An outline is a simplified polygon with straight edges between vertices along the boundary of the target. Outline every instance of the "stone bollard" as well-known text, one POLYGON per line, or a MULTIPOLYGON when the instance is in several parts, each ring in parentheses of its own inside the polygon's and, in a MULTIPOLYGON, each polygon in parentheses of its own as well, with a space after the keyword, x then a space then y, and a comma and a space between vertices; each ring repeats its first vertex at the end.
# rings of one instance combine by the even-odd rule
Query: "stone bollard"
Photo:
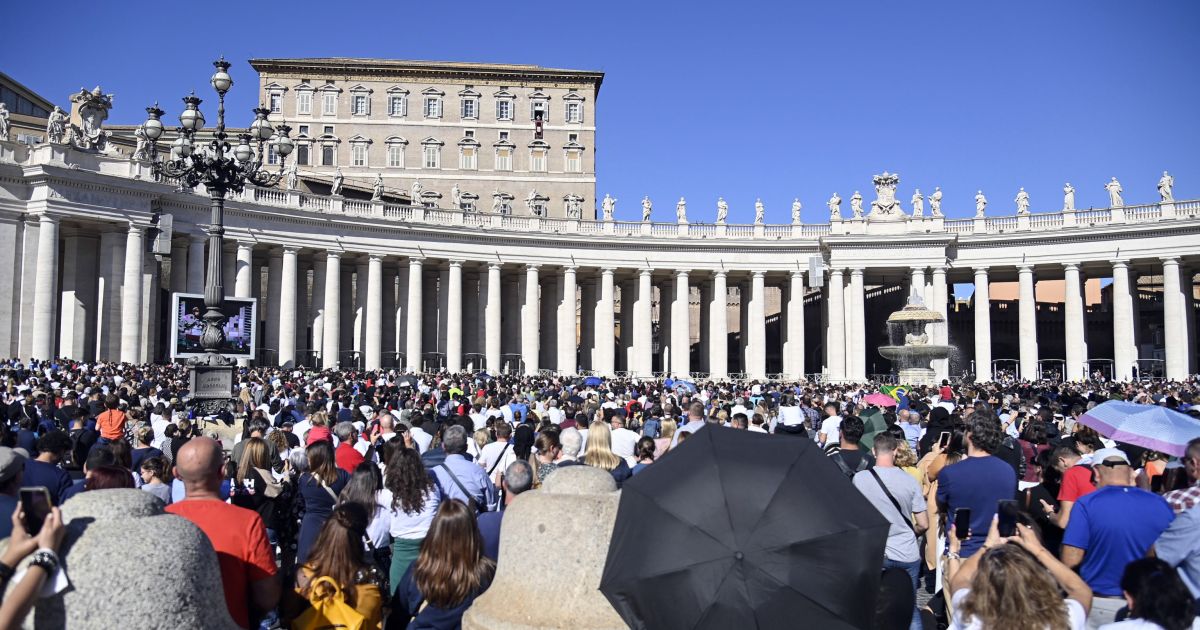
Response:
POLYGON ((225 602, 216 554, 204 533, 189 521, 164 512, 162 502, 145 491, 130 489, 89 491, 75 496, 61 508, 67 532, 60 554, 71 585, 60 594, 39 601, 24 622, 24 628, 107 628, 172 629, 179 628, 236 629, 225 602))
POLYGON ((627 627, 599 589, 618 506, 619 494, 611 475, 600 469, 580 465, 558 469, 547 478, 541 489, 521 494, 507 509, 502 523, 500 553, 496 575, 489 589, 477 599, 463 617, 463 630, 530 630, 534 629, 623 630, 627 627))

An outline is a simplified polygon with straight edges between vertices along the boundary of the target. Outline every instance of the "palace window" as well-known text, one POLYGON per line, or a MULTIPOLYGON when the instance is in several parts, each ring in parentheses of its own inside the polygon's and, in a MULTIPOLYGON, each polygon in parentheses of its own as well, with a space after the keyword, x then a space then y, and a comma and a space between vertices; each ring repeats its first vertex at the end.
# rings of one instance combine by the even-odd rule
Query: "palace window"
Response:
POLYGON ((495 170, 500 171, 513 171, 512 158, 512 149, 507 147, 501 147, 496 149, 496 161, 495 170))
POLYGON ((565 171, 569 173, 582 173, 582 166, 581 151, 577 149, 568 149, 565 153, 565 171))
POLYGON ((442 100, 440 96, 432 95, 427 95, 424 99, 424 118, 441 118, 441 106, 442 100))
POLYGON ((547 172, 547 148, 544 146, 535 146, 530 149, 530 172, 547 172))
POLYGON ((477 119, 478 100, 474 98, 464 98, 461 102, 460 114, 462 119, 477 119))
POLYGON ((275 165, 279 164, 279 155, 276 149, 276 145, 273 143, 269 143, 267 146, 267 163, 271 165, 275 165))
POLYGON ((296 106, 297 114, 307 115, 311 115, 312 111, 312 92, 309 90, 302 90, 297 92, 296 97, 296 106))
POLYGON ((440 168, 440 147, 432 144, 423 145, 423 167, 427 169, 436 169, 440 168))
POLYGON ((459 168, 463 170, 477 170, 477 148, 473 146, 464 146, 460 148, 460 163, 459 168))
POLYGON ((352 96, 352 114, 362 116, 368 115, 368 97, 365 95, 357 94, 352 96))
POLYGON ((296 163, 300 166, 307 166, 309 163, 309 146, 306 144, 298 144, 296 147, 296 163))
POLYGON ((328 116, 336 116, 337 112, 337 94, 333 91, 326 91, 323 95, 322 114, 328 116))
POLYGON ((392 143, 387 145, 387 154, 388 166, 394 168, 404 168, 404 144, 392 143))
POLYGON ((335 166, 336 152, 335 147, 331 145, 323 145, 321 152, 321 166, 335 166))
POLYGON ((277 92, 273 92, 269 94, 269 108, 271 113, 282 113, 282 94, 277 92))
POLYGON ((508 121, 512 120, 512 101, 508 99, 501 99, 496 102, 497 112, 497 119, 503 121, 508 121))
POLYGON ((577 102, 568 102, 566 105, 566 122, 573 123, 578 123, 582 122, 582 104, 577 102))
POLYGON ((352 146, 352 166, 359 167, 366 167, 368 164, 368 145, 365 143, 354 143, 352 146))
POLYGON ((401 117, 406 115, 406 108, 407 100, 405 95, 399 94, 394 94, 389 97, 389 108, 388 112, 389 116, 401 117))

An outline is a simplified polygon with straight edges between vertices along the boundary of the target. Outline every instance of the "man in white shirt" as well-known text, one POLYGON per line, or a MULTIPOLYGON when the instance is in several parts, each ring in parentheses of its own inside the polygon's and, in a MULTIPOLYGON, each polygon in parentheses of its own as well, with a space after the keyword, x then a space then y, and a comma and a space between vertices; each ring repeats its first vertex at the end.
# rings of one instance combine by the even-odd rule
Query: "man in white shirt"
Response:
POLYGON ((507 424, 512 425, 514 420, 513 408, 511 403, 501 406, 499 410, 504 420, 507 424))
POLYGON ((565 418, 564 412, 558 408, 557 400, 551 400, 547 402, 547 408, 546 412, 551 422, 556 425, 561 425, 565 418))
POLYGON ((640 437, 638 433, 624 427, 626 418, 620 414, 613 414, 610 422, 612 429, 611 435, 612 449, 615 454, 626 459, 627 461, 633 458, 636 445, 640 437))
POLYGON ((672 448, 678 445, 678 442, 680 433, 685 431, 692 434, 706 426, 704 411, 704 403, 697 401, 693 401, 689 406, 687 416, 688 420, 683 426, 679 427, 672 442, 672 448))
POLYGON ((413 425, 410 431, 415 445, 419 453, 424 453, 429 447, 432 441, 433 436, 422 428, 423 417, 414 413, 413 418, 413 425))
POLYGON ((505 423, 500 423, 495 426, 496 440, 484 446, 476 460, 485 471, 495 475, 506 469, 508 464, 517 459, 513 447, 509 442, 512 432, 512 426, 505 423))
POLYGON ((836 444, 840 443, 840 428, 842 420, 839 414, 839 408, 836 402, 830 402, 823 406, 827 417, 822 422, 819 430, 818 441, 823 448, 829 444, 836 444))

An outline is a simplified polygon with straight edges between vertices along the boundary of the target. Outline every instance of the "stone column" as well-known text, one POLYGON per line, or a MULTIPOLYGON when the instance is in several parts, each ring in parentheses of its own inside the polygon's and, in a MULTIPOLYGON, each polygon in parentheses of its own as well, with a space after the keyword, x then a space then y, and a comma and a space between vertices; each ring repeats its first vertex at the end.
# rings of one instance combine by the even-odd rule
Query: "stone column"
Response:
POLYGON ((121 326, 121 362, 137 363, 141 355, 141 332, 143 323, 142 286, 144 228, 130 222, 127 235, 125 255, 124 278, 122 293, 121 326))
MULTIPOLYGON (((343 317, 339 329, 339 346, 342 352, 347 352, 349 356, 345 358, 349 363, 342 368, 358 368, 361 355, 355 356, 350 353, 361 349, 357 336, 355 304, 354 300, 355 296, 354 282, 355 266, 354 261, 347 261, 347 265, 341 269, 339 301, 339 309, 343 317)), ((343 357, 339 357, 339 363, 343 357)))
POLYGON ((847 354, 845 308, 844 269, 830 269, 827 306, 827 341, 826 345, 828 378, 833 381, 843 381, 847 379, 847 354))
POLYGON ((323 369, 331 369, 338 368, 340 349, 341 301, 341 281, 340 252, 329 251, 326 257, 324 279, 323 310, 322 359, 323 369))
POLYGON ((298 279, 298 248, 291 246, 283 246, 280 262, 279 298, 277 310, 278 365, 287 368, 293 367, 296 363, 297 293, 298 279))
POLYGON ((309 312, 309 323, 312 329, 312 341, 311 348, 314 352, 310 365, 315 368, 320 369, 323 363, 325 339, 324 332, 324 325, 326 306, 325 298, 326 294, 327 256, 319 252, 313 256, 313 270, 312 297, 309 312))
POLYGON ((1038 365, 1039 353, 1037 337, 1035 283, 1032 265, 1018 265, 1019 285, 1018 308, 1019 353, 1020 377, 1032 381, 1038 378, 1038 365))
POLYGON ((236 269, 234 287, 234 296, 242 298, 252 298, 253 249, 255 244, 245 241, 238 241, 236 256, 236 269))
POLYGON ((222 249, 222 289, 225 295, 229 295, 228 291, 232 290, 235 284, 236 272, 236 255, 237 243, 233 241, 224 241, 222 249))
POLYGON ((976 382, 992 381, 990 318, 990 300, 988 271, 986 267, 974 268, 974 310, 975 346, 975 362, 976 382))
POLYGON ((786 326, 786 340, 784 348, 784 370, 788 377, 794 379, 802 378, 805 372, 805 360, 806 346, 804 336, 805 329, 804 296, 805 292, 804 283, 804 271, 794 270, 790 272, 790 278, 786 308, 787 313, 786 326))
POLYGON ((1186 351, 1187 371, 1188 375, 1197 373, 1196 354, 1196 328, 1194 286, 1194 273, 1186 268, 1182 268, 1182 280, 1181 278, 1184 300, 1185 327, 1188 343, 1185 347, 1186 351))
POLYGON ((379 370, 382 366, 383 282, 383 265, 382 256, 378 254, 370 254, 368 259, 366 277, 360 276, 359 281, 365 285, 365 302, 363 310, 364 318, 363 326, 364 332, 363 365, 366 370, 379 370))
POLYGON ((463 297, 462 278, 462 272, 463 260, 450 260, 448 266, 446 325, 447 334, 446 351, 446 369, 453 374, 462 371, 463 347, 463 332, 462 301, 463 297))
POLYGON ((615 348, 614 335, 615 330, 614 311, 614 268, 609 268, 601 268, 600 297, 596 304, 595 331, 595 350, 596 364, 592 369, 600 375, 612 375, 614 371, 615 348))
POLYGON ((559 300, 557 315, 557 370, 560 375, 571 375, 577 373, 577 345, 576 334, 577 320, 576 297, 576 266, 565 266, 560 277, 559 300))
POLYGON ((366 352, 365 341, 367 327, 366 314, 368 283, 369 263, 368 259, 360 257, 355 266, 354 295, 354 307, 353 348, 360 353, 360 361, 364 361, 366 352))
POLYGON ((1079 266, 1077 263, 1065 263, 1064 268, 1064 302, 1065 356, 1065 379, 1072 381, 1080 381, 1086 378, 1088 374, 1085 340, 1085 317, 1079 266))
POLYGON ((97 291, 98 300, 96 329, 96 359, 103 361, 115 361, 119 359, 121 339, 121 284, 124 272, 124 237, 119 231, 101 231, 100 236, 100 264, 97 291))
POLYGON ((1180 259, 1176 256, 1161 257, 1163 268, 1163 279, 1164 343, 1166 354, 1166 378, 1173 380, 1182 380, 1187 377, 1188 367, 1189 340, 1187 338, 1187 328, 1184 310, 1186 305, 1181 278, 1180 259))
POLYGON ((675 378, 685 379, 690 377, 690 333, 691 327, 689 301, 690 286, 687 270, 677 270, 675 276, 674 304, 672 308, 671 345, 671 371, 675 378))
POLYGON ((708 304, 709 312, 709 366, 710 378, 720 380, 728 377, 728 298, 727 273, 723 270, 717 270, 713 276, 712 301, 708 304))
POLYGON ((95 336, 97 316, 97 267, 98 263, 97 248, 98 243, 96 237, 77 234, 66 236, 62 255, 62 281, 58 355, 72 359, 90 361, 95 359, 95 336))
POLYGON ((538 265, 530 264, 526 266, 523 287, 523 305, 521 309, 521 353, 524 366, 524 374, 529 375, 537 374, 538 370, 539 346, 539 294, 538 265))
POLYGON ((406 336, 407 346, 406 350, 407 368, 409 372, 422 372, 423 361, 422 357, 423 351, 423 258, 411 257, 409 261, 408 294, 407 304, 409 309, 406 336))
POLYGON ((397 297, 397 271, 393 264, 386 264, 383 269, 382 292, 381 336, 382 354, 381 361, 387 361, 391 367, 403 368, 394 362, 398 350, 397 319, 399 301, 397 297))
POLYGON ((485 349, 487 370, 493 374, 499 374, 502 368, 501 349, 502 334, 501 281, 501 264, 497 262, 492 262, 487 265, 486 286, 487 299, 485 311, 485 349))
POLYGON ((272 362, 270 354, 266 355, 269 364, 281 365, 280 353, 281 349, 280 340, 280 316, 282 293, 282 251, 273 249, 268 253, 268 280, 266 306, 266 347, 275 353, 272 362))
POLYGON ((206 255, 205 248, 208 236, 201 234, 189 234, 189 243, 187 259, 187 279, 186 292, 193 294, 203 294, 204 290, 206 262, 206 255))
POLYGON ((850 305, 849 332, 850 349, 848 363, 853 367, 849 375, 851 379, 861 382, 865 381, 867 376, 865 332, 865 290, 862 268, 851 269, 850 280, 850 305))
POLYGON ((636 300, 633 305, 633 364, 629 367, 635 376, 643 378, 651 377, 653 372, 652 317, 652 269, 644 268, 639 270, 636 295, 636 300))
POLYGON ((747 312, 747 332, 748 338, 746 358, 746 368, 747 376, 752 379, 765 379, 766 373, 765 282, 765 271, 753 271, 752 275, 750 297, 747 312))
POLYGON ((1113 379, 1120 381, 1129 381, 1132 377, 1132 368, 1136 359, 1133 353, 1134 346, 1133 309, 1133 299, 1131 294, 1128 261, 1118 260, 1112 262, 1113 270, 1112 276, 1113 280, 1112 288, 1113 302, 1112 313, 1114 349, 1113 379))
POLYGON ((596 339, 595 330, 599 282, 597 278, 588 278, 579 283, 580 295, 580 342, 580 369, 594 370, 597 364, 595 343, 596 339))
MULTIPOLYGON (((932 270, 932 309, 941 314, 943 318, 943 323, 934 324, 932 328, 935 333, 935 339, 938 344, 945 345, 949 343, 948 326, 948 287, 946 275, 946 268, 942 266, 934 266, 932 270)), ((933 366, 938 379, 943 380, 949 378, 949 359, 940 359, 933 362, 933 366)))
MULTIPOLYGON (((35 277, 33 291, 33 333, 32 354, 34 358, 45 360, 53 359, 55 355, 56 317, 58 298, 58 243, 59 219, 43 213, 39 219, 39 233, 35 277)), ((139 259, 138 272, 136 280, 140 298, 141 280, 139 259)), ((128 268, 125 274, 128 280, 128 268)))

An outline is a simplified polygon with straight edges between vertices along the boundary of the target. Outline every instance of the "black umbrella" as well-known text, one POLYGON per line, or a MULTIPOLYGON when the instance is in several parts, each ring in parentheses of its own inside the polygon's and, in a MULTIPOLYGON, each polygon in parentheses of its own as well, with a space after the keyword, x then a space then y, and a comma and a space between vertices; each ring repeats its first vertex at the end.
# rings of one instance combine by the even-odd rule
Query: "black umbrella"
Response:
POLYGON ((889 524, 811 441, 755 433, 709 425, 624 484, 600 589, 629 626, 635 630, 687 628, 867 628, 871 626, 889 524))

